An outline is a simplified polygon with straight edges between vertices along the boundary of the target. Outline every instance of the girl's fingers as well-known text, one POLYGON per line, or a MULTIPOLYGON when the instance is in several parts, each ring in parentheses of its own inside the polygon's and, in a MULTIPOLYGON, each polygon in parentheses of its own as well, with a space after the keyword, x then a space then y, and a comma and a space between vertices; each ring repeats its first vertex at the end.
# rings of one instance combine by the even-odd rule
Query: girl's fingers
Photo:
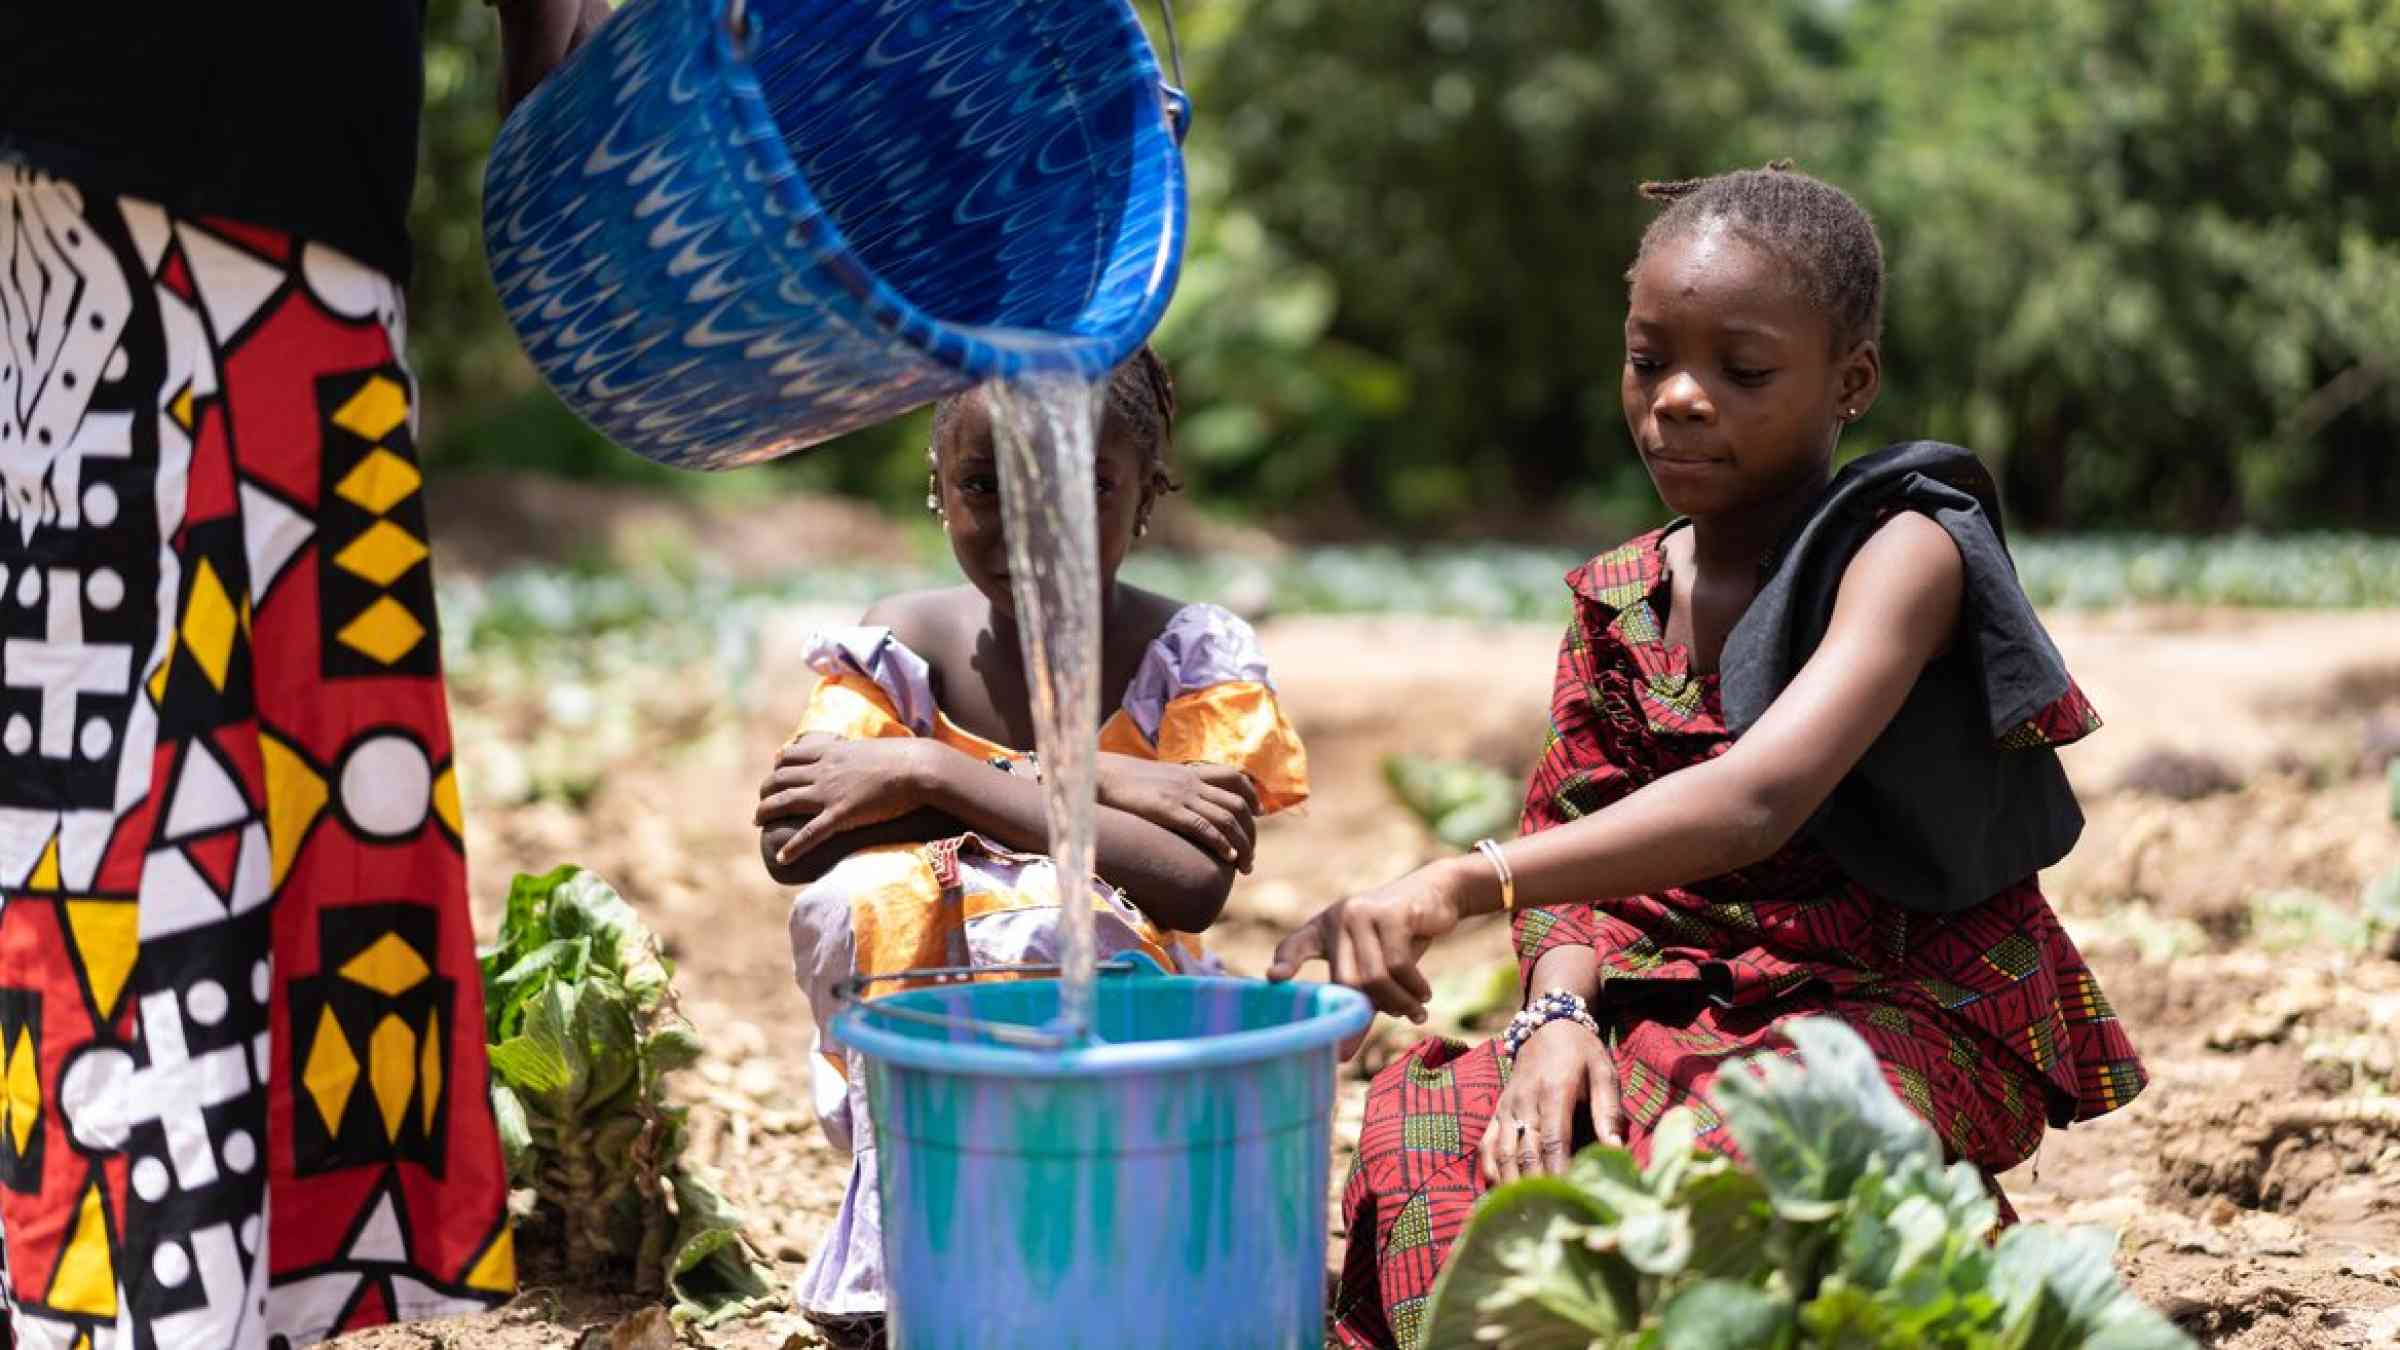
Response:
POLYGON ((1231 766, 1212 764, 1195 765, 1204 783, 1213 789, 1226 792, 1237 798, 1249 813, 1256 815, 1262 810, 1256 787, 1247 774, 1231 766))
POLYGON ((825 840, 840 832, 844 825, 836 812, 829 810, 810 818, 778 852, 777 859, 780 864, 787 864, 807 854, 825 840))
POLYGON ((1277 946, 1272 956, 1266 978, 1273 982, 1280 982, 1292 979, 1308 961, 1326 958, 1327 953, 1319 916, 1285 937, 1277 946))
POLYGON ((1243 798, 1222 788, 1203 788, 1203 796, 1213 804, 1224 817, 1237 848, 1237 861, 1243 871, 1248 871, 1255 855, 1256 837, 1255 809, 1243 798))
POLYGON ((813 786, 817 781, 817 774, 813 769, 804 767, 779 767, 762 782, 759 794, 762 803, 779 793, 813 786))
POLYGON ((1357 989, 1359 985, 1354 943, 1346 924, 1337 919, 1331 925, 1331 946, 1329 954, 1329 972, 1332 982, 1357 989))
POLYGON ((1390 980, 1414 1011, 1406 1014, 1420 1024, 1425 1021, 1432 992, 1430 984, 1416 966, 1413 937, 1404 919, 1394 919, 1376 924, 1376 943, 1390 980))
POLYGON ((796 787, 780 791, 762 800, 754 813, 754 824, 762 825, 778 819, 816 814, 822 804, 818 802, 813 787, 796 787))
POLYGON ((827 738, 808 737, 788 743, 779 751, 777 762, 778 767, 810 764, 821 758, 827 745, 831 743, 827 738))
POLYGON ((1182 813, 1183 826, 1179 831, 1220 861, 1231 862, 1234 857, 1234 846, 1224 824, 1211 816, 1203 806, 1187 806, 1182 813))
POLYGON ((1394 979, 1387 963, 1393 953, 1381 929, 1370 919, 1359 919, 1357 932, 1352 935, 1354 958, 1360 977, 1359 989, 1369 995, 1378 1008, 1421 1024, 1426 1020, 1424 1001, 1394 979))
POLYGON ((1252 861, 1254 842, 1244 813, 1219 801, 1203 799, 1194 810, 1208 819, 1223 846, 1219 856, 1239 869, 1247 871, 1252 861))

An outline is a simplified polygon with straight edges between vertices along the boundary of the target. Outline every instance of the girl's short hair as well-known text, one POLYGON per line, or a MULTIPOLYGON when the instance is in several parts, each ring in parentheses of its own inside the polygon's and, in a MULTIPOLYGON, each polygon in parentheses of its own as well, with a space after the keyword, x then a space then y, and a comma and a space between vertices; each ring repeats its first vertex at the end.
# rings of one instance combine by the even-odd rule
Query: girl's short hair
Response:
MULTIPOLYGON (((1105 409, 1121 418, 1135 438, 1140 463, 1155 491, 1169 492, 1181 489, 1172 472, 1172 435, 1177 402, 1172 376, 1152 347, 1146 344, 1113 371, 1105 391, 1105 409)), ((962 400, 977 392, 970 390, 945 398, 936 404, 931 435, 937 447, 962 400)))
POLYGON ((1790 160, 1779 160, 1757 169, 1743 169, 1695 179, 1641 183, 1640 194, 1667 207, 1647 227, 1628 279, 1657 243, 1686 235, 1705 223, 1719 222, 1787 262, 1804 297, 1830 316, 1836 348, 1881 335, 1885 278, 1883 249, 1869 215, 1846 191, 1793 168, 1790 160))

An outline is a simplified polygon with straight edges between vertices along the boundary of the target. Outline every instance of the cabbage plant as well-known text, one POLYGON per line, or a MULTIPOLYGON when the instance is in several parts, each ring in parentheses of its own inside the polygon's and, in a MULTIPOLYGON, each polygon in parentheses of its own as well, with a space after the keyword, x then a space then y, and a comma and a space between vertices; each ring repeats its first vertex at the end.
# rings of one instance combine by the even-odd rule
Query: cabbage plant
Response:
POLYGON ((742 1217, 684 1164, 685 1111, 666 1104, 666 1076, 699 1060, 701 1043, 673 1006, 670 966, 630 905, 598 875, 569 864, 541 876, 519 875, 512 885, 497 941, 480 951, 494 1108, 513 1186, 530 1189, 535 1225, 560 1232, 565 1279, 572 1284, 666 1297, 680 1320, 712 1323, 770 1300, 772 1284, 741 1234, 742 1217))
POLYGON ((1839 1021, 1812 1017, 1785 1024, 1800 1062, 1767 1055, 1718 1077, 1714 1101, 1750 1165, 1694 1150, 1695 1119, 1681 1107, 1661 1121, 1646 1169, 1626 1149, 1599 1145, 1582 1151, 1564 1175, 1529 1178, 1492 1190, 1476 1208, 1433 1292, 1420 1345, 1430 1350, 1506 1345, 1514 1350, 1721 1350, 1855 1347, 1859 1350, 2176 1350, 2193 1342, 2119 1283, 2108 1233, 2027 1223, 1988 1241, 1998 1210, 1975 1167, 1962 1162, 1944 1166, 1933 1132, 1893 1094, 1865 1042, 1839 1021))

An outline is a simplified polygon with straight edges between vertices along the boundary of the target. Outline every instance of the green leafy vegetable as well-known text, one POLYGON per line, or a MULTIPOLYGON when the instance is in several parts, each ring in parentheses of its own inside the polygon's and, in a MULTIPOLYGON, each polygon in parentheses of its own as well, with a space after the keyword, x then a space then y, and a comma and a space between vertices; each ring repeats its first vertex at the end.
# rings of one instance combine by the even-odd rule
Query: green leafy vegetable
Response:
POLYGON ((1522 782, 1485 765, 1467 761, 1449 761, 1395 753, 1382 760, 1386 779, 1404 806, 1428 825, 1442 842, 1456 848, 1465 848, 1486 837, 1509 838, 1515 833, 1523 798, 1522 782))
POLYGON ((1564 1176, 1531 1178, 1495 1189, 1477 1206, 1434 1289, 1419 1346, 1427 1350, 1503 1345, 1608 1350, 1788 1350, 1835 1346, 1863 1350, 2179 1350, 2192 1342, 2120 1285, 2106 1233, 2021 1225, 1988 1243, 1998 1210, 1972 1164, 1943 1165, 1936 1137, 1891 1091, 1867 1046, 1841 1022, 1806 1018, 1785 1025, 1799 1061, 1764 1055, 1719 1078, 1714 1103, 1752 1167, 1694 1150, 1695 1122, 1681 1107, 1658 1125, 1647 1169, 1622 1148, 1597 1146, 1580 1153, 1564 1176))
POLYGON ((535 1192, 536 1216, 563 1233, 565 1274, 571 1282, 666 1296, 677 1320, 711 1324, 763 1305, 774 1296, 770 1277, 741 1235, 742 1216, 682 1164, 682 1112, 664 1104, 665 1075, 698 1061, 701 1044, 671 1005, 671 970, 633 908, 596 874, 569 865, 540 876, 519 876, 511 887, 498 940, 480 952, 494 1108, 512 1181, 535 1192))

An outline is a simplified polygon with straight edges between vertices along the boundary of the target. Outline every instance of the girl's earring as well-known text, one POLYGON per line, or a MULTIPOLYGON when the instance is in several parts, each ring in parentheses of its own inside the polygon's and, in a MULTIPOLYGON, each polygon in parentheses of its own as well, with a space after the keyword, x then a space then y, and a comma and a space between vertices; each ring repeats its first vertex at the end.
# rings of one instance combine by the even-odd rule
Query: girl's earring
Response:
POLYGON ((925 501, 929 512, 937 521, 945 518, 938 494, 938 477, 929 472, 928 491, 925 501))
POLYGON ((1844 416, 1846 421, 1856 421, 1860 415, 1859 411, 1855 408, 1845 409, 1844 416))
POLYGON ((1149 522, 1146 515, 1137 520, 1136 527, 1134 533, 1137 539, 1146 536, 1149 528, 1149 522))

